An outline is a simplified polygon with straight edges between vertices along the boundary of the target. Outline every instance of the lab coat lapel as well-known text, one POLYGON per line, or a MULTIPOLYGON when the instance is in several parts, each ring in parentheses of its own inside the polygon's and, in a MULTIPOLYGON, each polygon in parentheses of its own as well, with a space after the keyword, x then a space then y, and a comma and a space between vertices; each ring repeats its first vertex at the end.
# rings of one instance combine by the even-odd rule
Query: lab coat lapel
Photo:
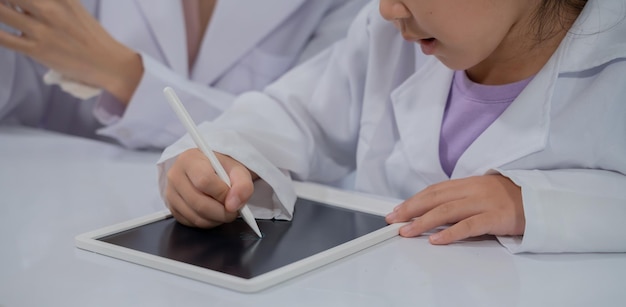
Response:
POLYGON ((259 1, 237 0, 218 1, 213 15, 203 38, 200 51, 192 72, 192 79, 205 84, 211 84, 228 69, 263 39, 301 5, 305 0, 269 0, 259 1), (264 14, 260 19, 258 14, 264 14))
POLYGON ((545 148, 548 136, 550 120, 550 102, 558 72, 556 63, 559 56, 556 56, 543 68, 511 104, 470 146, 459 159, 452 174, 452 178, 460 178, 475 175, 482 174, 545 148))
MULTIPOLYGON (((474 175, 484 174, 488 171, 545 148, 549 125, 549 103, 557 73, 556 60, 552 60, 533 80, 501 116, 480 135, 460 157, 450 178, 461 178, 474 175)), ((431 183, 442 181, 448 179, 441 167, 439 156, 439 143, 442 120, 454 72, 433 58, 422 66, 419 71, 400 86, 392 95, 393 106, 399 133, 412 168, 431 183)))
POLYGON ((185 27, 182 5, 180 1, 166 0, 135 0, 139 7, 151 30, 153 36, 156 40, 170 68, 184 75, 188 75, 187 54, 187 49, 185 27))
MULTIPOLYGON (((568 52, 571 44, 588 45, 611 45, 603 43, 615 38, 602 35, 604 31, 614 25, 621 14, 599 14, 587 6, 571 30, 575 34, 570 34, 563 41, 553 56, 500 117, 481 134, 460 158, 452 175, 456 178, 485 173, 491 169, 499 167, 531 154, 545 149, 548 143, 550 124, 551 103, 557 78, 560 73, 580 71, 591 68, 614 58, 619 54, 624 54, 623 50, 617 49, 577 48, 577 52, 568 52), (595 28, 598 35, 585 35, 589 33, 596 33, 595 28), (585 24, 584 28, 579 26, 585 24)), ((617 12, 621 11, 623 4, 618 1, 605 1, 599 6, 602 10, 617 12)), ((588 5, 598 5, 598 3, 589 3, 588 5)))
POLYGON ((392 103, 401 141, 412 168, 431 183, 442 181, 448 178, 442 169, 439 161, 439 137, 442 118, 450 88, 453 72, 433 57, 425 62, 414 75, 405 81, 397 90, 392 93, 392 103))

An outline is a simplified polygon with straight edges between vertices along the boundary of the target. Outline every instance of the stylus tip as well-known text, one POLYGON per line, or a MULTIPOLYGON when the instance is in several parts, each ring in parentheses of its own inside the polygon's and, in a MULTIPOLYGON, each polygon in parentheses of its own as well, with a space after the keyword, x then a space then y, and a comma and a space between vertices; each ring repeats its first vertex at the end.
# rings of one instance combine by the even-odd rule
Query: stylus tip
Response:
POLYGON ((263 237, 262 232, 261 234, 260 230, 256 224, 252 224, 254 225, 250 225, 253 230, 258 237, 261 238, 263 237))
POLYGON ((251 211, 246 207, 248 206, 244 206, 239 211, 243 219, 252 229, 259 238, 262 238, 262 235, 258 226, 251 211))

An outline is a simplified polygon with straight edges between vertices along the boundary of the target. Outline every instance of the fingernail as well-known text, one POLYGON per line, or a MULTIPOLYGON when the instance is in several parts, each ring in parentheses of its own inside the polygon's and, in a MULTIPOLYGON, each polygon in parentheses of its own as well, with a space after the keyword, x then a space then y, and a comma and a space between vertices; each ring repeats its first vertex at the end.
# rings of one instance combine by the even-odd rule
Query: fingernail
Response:
POLYGON ((413 230, 412 224, 408 224, 400 228, 400 234, 403 236, 410 236, 413 230))
POLYGON ((232 211, 240 210, 239 209, 241 205, 241 202, 239 198, 240 197, 234 196, 228 200, 226 205, 227 209, 231 209, 232 211))
POLYGON ((393 213, 389 213, 386 217, 386 220, 390 222, 394 222, 396 220, 397 214, 395 212, 391 212, 393 213))
POLYGON ((393 212, 397 212, 399 210, 400 206, 399 204, 398 206, 394 207, 393 212))
POLYGON ((440 232, 438 232, 429 236, 429 239, 431 243, 438 243, 441 239, 442 236, 441 236, 440 232))

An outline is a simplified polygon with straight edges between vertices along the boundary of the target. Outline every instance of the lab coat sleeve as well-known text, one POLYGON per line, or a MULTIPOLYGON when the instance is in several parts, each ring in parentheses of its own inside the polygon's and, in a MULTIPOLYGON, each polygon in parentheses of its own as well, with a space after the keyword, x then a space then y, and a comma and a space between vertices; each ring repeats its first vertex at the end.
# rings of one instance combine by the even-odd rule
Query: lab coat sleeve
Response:
MULTIPOLYGON (((0 67, 3 67, 0 70, 0 120, 4 119, 8 113, 11 107, 10 97, 12 92, 14 72, 16 63, 15 56, 16 56, 14 52, 6 48, 0 48, 0 67)), ((7 31, 1 27, 3 26, 0 22, 0 31, 7 31)))
MULTIPOLYGON (((200 125, 200 132, 216 151, 233 157, 257 174, 273 190, 271 199, 280 201, 280 207, 275 204, 264 205, 275 213, 280 209, 284 217, 291 215, 295 201, 295 195, 289 177, 294 175, 297 180, 324 181, 335 181, 353 170, 362 94, 364 85, 363 78, 366 65, 369 41, 367 29, 369 14, 363 11, 352 26, 347 38, 287 73, 263 92, 249 92, 238 97, 228 109, 213 122, 200 125)), ((159 162, 159 184, 162 192, 167 183, 166 173, 176 156, 193 145, 187 137, 167 148, 159 162)), ((251 210, 259 217, 255 211, 261 206, 251 206, 251 210)))
MULTIPOLYGON (((267 219, 271 218, 289 220, 291 219, 296 198, 289 176, 277 168, 253 147, 235 133, 221 130, 219 126, 209 122, 205 122, 197 127, 199 131, 205 141, 212 146, 214 151, 228 155, 245 165, 261 178, 254 183, 254 194, 248 202, 249 207, 256 218, 267 219)), ((179 154, 186 150, 196 147, 188 134, 167 148, 166 148, 157 164, 158 166, 159 185, 162 197, 167 183, 166 173, 179 154)))
POLYGON ((626 225, 624 221, 626 214, 626 176, 620 173, 601 170, 583 169, 569 170, 497 170, 521 187, 526 225, 524 237, 499 237, 500 242, 513 253, 531 252, 536 253, 581 252, 626 252, 626 225))
POLYGON ((93 103, 75 98, 64 92, 59 87, 43 84, 42 75, 48 69, 27 56, 5 48, 0 48, 0 99, 0 123, 7 125, 21 125, 45 129, 79 136, 92 138, 96 137, 94 132, 100 125, 92 115, 93 103))
POLYGON ((141 54, 144 68, 144 73, 136 90, 122 115, 103 107, 114 103, 105 100, 114 98, 106 94, 101 95, 99 101, 94 110, 94 114, 106 127, 99 129, 98 134, 112 138, 128 148, 163 148, 171 144, 185 133, 184 128, 167 102, 162 91, 167 86, 173 87, 196 123, 205 120, 212 120, 219 115, 230 105, 234 96, 223 91, 193 82, 179 75, 146 54, 141 54))
POLYGON ((368 27, 371 10, 363 10, 352 25, 347 37, 308 61, 287 73, 276 82, 268 86, 263 93, 253 92, 240 96, 224 114, 215 121, 220 126, 236 132, 253 146, 277 167, 288 172, 297 180, 313 181, 328 184, 343 178, 355 169, 356 146, 358 138, 362 100, 369 50, 369 38, 368 27))
MULTIPOLYGON (((162 90, 165 86, 173 87, 196 122, 215 119, 228 107, 234 98, 229 92, 205 85, 195 83, 175 73, 162 64, 145 54, 141 54, 144 67, 144 74, 126 110, 119 111, 121 107, 113 107, 116 103, 112 97, 106 93, 102 94, 94 111, 95 115, 105 127, 99 130, 98 134, 111 138, 128 148, 163 148, 171 144, 184 133, 184 129, 170 109, 163 97, 162 90)), ((329 9, 299 55, 298 63, 310 58, 341 38, 345 37, 347 29, 355 16, 369 0, 336 0, 336 5, 329 9)))

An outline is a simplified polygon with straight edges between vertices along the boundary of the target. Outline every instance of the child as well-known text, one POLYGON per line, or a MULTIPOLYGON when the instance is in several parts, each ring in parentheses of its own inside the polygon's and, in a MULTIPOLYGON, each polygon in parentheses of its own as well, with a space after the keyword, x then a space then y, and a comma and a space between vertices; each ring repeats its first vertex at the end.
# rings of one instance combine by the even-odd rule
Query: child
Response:
POLYGON ((626 124, 626 4, 621 0, 566 0, 502 1, 480 0, 380 0, 380 15, 373 4, 364 10, 354 22, 346 39, 270 85, 263 93, 248 93, 239 97, 233 107, 212 124, 201 124, 201 132, 217 152, 233 183, 230 191, 214 173, 208 161, 186 136, 164 152, 159 166, 161 191, 174 216, 184 224, 207 228, 235 219, 237 210, 254 194, 251 204, 257 218, 290 218, 294 198, 287 175, 299 180, 332 182, 355 170, 355 188, 360 191, 404 199, 386 218, 389 223, 412 221, 400 230, 401 236, 412 237, 447 224, 453 225, 428 237, 433 244, 446 244, 469 237, 492 233, 512 252, 626 252, 626 124), (269 185, 271 193, 271 204, 258 204, 257 195, 267 192, 269 185))

